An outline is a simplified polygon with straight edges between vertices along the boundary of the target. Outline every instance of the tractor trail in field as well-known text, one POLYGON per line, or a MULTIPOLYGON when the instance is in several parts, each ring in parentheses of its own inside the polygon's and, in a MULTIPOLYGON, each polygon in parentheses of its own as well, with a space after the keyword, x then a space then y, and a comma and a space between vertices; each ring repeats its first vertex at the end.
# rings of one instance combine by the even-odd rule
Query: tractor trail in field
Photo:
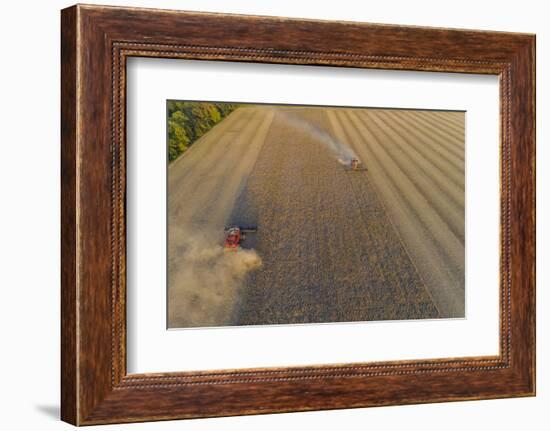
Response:
POLYGON ((168 327, 222 326, 228 323, 235 302, 244 284, 246 274, 261 266, 261 257, 252 250, 236 253, 226 253, 223 248, 224 224, 235 204, 235 198, 242 192, 275 113, 267 109, 242 108, 234 112, 205 135, 182 157, 170 165, 168 172, 168 327))
POLYGON ((232 316, 232 325, 332 322, 439 317, 438 312, 380 203, 366 172, 350 172, 338 163, 338 158, 356 156, 352 149, 330 135, 327 118, 322 111, 294 108, 287 109, 279 108, 242 198, 238 202, 231 219, 245 222, 248 215, 256 219, 259 229, 252 247, 262 256, 263 266, 247 275, 246 288, 241 291, 232 316), (326 141, 339 144, 327 146, 326 141))

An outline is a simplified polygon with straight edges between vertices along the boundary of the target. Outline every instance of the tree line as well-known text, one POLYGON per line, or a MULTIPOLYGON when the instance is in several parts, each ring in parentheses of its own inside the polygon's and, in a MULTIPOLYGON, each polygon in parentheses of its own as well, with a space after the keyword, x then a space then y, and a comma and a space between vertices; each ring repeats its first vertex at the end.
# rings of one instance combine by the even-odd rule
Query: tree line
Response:
POLYGON ((169 162, 176 160, 203 135, 240 105, 229 103, 195 102, 168 101, 167 115, 168 139, 168 156, 169 162))

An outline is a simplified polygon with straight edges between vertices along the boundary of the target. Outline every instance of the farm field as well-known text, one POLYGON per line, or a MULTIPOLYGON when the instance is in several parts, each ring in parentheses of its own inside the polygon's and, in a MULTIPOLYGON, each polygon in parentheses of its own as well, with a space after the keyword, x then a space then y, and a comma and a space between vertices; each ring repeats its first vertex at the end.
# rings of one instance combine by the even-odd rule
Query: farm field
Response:
POLYGON ((296 107, 252 105, 238 108, 196 142, 190 150, 170 165, 168 171, 168 327, 281 324, 464 317, 464 113, 452 112, 296 107), (259 231, 248 235, 240 252, 223 252, 224 226, 256 224, 259 231), (351 171, 338 161, 334 149, 335 142, 361 160, 366 170, 351 171))

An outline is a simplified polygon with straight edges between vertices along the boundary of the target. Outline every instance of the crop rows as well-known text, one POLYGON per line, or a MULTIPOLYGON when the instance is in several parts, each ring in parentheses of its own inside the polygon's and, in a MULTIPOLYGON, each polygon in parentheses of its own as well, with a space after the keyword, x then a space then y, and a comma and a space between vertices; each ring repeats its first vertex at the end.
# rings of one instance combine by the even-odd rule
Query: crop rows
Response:
POLYGON ((371 320, 432 318, 440 316, 421 279, 383 208, 366 172, 348 172, 314 136, 284 120, 287 115, 298 116, 319 128, 330 131, 325 113, 321 110, 290 108, 285 111, 279 108, 253 171, 249 178, 248 185, 232 216, 234 221, 253 215, 260 229, 252 245, 262 257, 264 267, 249 274, 247 284, 234 309, 232 323, 238 325, 331 322, 371 320))

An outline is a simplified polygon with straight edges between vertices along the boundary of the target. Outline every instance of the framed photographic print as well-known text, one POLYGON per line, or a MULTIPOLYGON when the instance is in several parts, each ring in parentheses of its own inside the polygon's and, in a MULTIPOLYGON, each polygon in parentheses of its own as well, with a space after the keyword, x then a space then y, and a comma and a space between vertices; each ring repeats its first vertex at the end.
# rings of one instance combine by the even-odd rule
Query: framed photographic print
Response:
POLYGON ((81 425, 527 396, 535 395, 535 39, 534 35, 97 6, 79 5, 62 10, 62 420, 81 425))

